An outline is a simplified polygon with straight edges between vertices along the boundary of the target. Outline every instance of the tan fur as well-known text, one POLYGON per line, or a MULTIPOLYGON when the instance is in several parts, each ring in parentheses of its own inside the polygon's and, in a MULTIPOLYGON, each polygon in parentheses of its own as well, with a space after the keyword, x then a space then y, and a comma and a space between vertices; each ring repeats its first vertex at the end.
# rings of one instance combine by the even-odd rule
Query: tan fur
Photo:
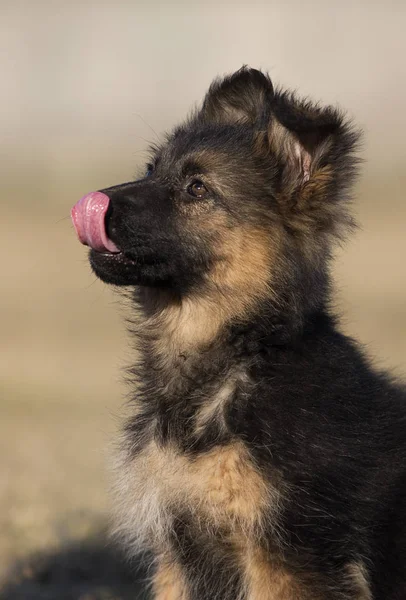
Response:
POLYGON ((152 588, 154 600, 188 600, 188 597, 184 583, 183 576, 179 567, 177 564, 170 562, 162 562, 159 567, 153 579, 152 588))
POLYGON ((245 585, 247 592, 247 600, 317 600, 316 595, 309 595, 308 591, 304 589, 294 577, 286 571, 277 558, 273 560, 262 550, 255 547, 243 556, 243 566, 245 574, 245 585))
POLYGON ((347 569, 350 579, 353 583, 355 589, 357 593, 356 600, 372 600, 372 596, 370 588, 367 578, 366 571, 362 563, 352 563, 348 565, 347 569))
MULTIPOLYGON (((318 233, 323 226, 328 231, 340 234, 335 223, 340 224, 341 220, 336 218, 337 214, 342 208, 328 198, 329 187, 334 176, 334 172, 331 165, 320 166, 320 161, 332 142, 328 139, 319 144, 317 148, 312 155, 301 145, 295 135, 278 122, 273 121, 269 129, 269 143, 272 150, 287 166, 282 194, 279 199, 282 212, 289 220, 289 226, 298 232, 309 236, 309 243, 314 235, 316 226, 318 233)), ((349 225, 346 218, 344 224, 349 225)))
POLYGON ((184 363, 187 358, 198 359, 198 352, 214 342, 219 334, 223 322, 221 312, 217 312, 210 301, 203 297, 187 297, 180 300, 172 294, 158 290, 143 290, 142 303, 147 316, 140 316, 137 332, 154 356, 156 367, 156 386, 162 394, 179 393, 184 379, 181 375, 183 368, 189 366, 184 363))
POLYGON ((170 361, 172 357, 177 357, 183 353, 189 353, 209 344, 216 338, 222 323, 222 315, 215 311, 211 303, 204 298, 186 298, 179 302, 170 302, 149 324, 153 332, 157 334, 154 349, 159 357, 167 357, 170 361))
POLYGON ((225 316, 230 320, 235 317, 243 318, 249 318, 258 301, 275 296, 272 289, 272 273, 277 251, 279 246, 278 231, 276 227, 271 240, 268 231, 250 226, 242 226, 222 236, 217 252, 221 258, 209 274, 208 279, 214 288, 211 292, 214 300, 221 308, 225 316))
POLYGON ((312 175, 311 180, 307 182, 298 198, 298 207, 305 207, 310 211, 315 208, 319 208, 321 203, 323 203, 323 209, 327 208, 329 204, 325 204, 326 200, 326 190, 332 179, 332 170, 330 165, 327 165, 316 170, 312 175))
POLYGON ((143 301, 147 308, 150 316, 143 322, 143 337, 151 339, 150 346, 156 354, 157 364, 165 369, 165 380, 169 391, 176 374, 174 367, 178 364, 180 355, 188 356, 213 343, 220 334, 227 323, 238 318, 238 322, 248 320, 261 300, 272 297, 273 293, 270 283, 272 279, 272 270, 275 263, 279 240, 276 230, 271 241, 267 232, 251 226, 239 227, 235 230, 227 228, 221 216, 218 222, 212 219, 210 225, 205 225, 207 235, 211 228, 220 233, 215 249, 218 259, 199 289, 181 300, 161 291, 145 291, 143 301))
POLYGON ((259 302, 273 297, 274 293, 272 289, 272 274, 278 249, 280 245, 279 231, 276 223, 271 237, 268 229, 254 226, 250 224, 239 224, 233 227, 225 213, 218 213, 213 215, 208 219, 206 215, 201 219, 192 220, 191 227, 202 235, 209 237, 212 251, 215 256, 214 265, 206 275, 204 283, 192 296, 196 302, 204 302, 218 317, 218 321, 220 326, 236 318, 242 320, 250 318, 259 302))
POLYGON ((244 445, 240 442, 217 448, 195 458, 182 454, 173 448, 160 448, 152 441, 131 463, 123 457, 121 466, 117 471, 122 476, 117 485, 117 515, 118 533, 124 537, 134 552, 144 548, 152 548, 162 553, 167 547, 168 535, 172 526, 173 510, 187 511, 202 530, 210 532, 221 526, 232 535, 240 532, 249 538, 256 537, 260 529, 263 511, 274 512, 276 525, 280 498, 276 490, 269 490, 249 459, 244 445))

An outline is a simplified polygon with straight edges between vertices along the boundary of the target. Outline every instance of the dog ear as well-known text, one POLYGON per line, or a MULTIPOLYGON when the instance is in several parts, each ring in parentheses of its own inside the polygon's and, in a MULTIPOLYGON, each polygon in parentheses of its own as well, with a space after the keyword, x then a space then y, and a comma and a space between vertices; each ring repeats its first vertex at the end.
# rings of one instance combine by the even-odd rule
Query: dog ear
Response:
POLYGON ((332 233, 340 237, 353 222, 346 209, 346 201, 349 197, 348 193, 356 174, 359 161, 355 155, 359 134, 338 110, 298 99, 294 94, 273 88, 270 78, 260 71, 243 66, 238 72, 212 83, 197 118, 204 123, 231 125, 251 125, 254 130, 255 149, 268 161, 275 166, 275 172, 279 173, 277 198, 287 227, 314 236, 315 232, 332 233))
POLYGON ((287 217, 286 221, 289 227, 313 234, 317 232, 326 232, 341 236, 353 222, 346 209, 346 203, 348 192, 356 174, 359 161, 355 155, 359 138, 359 134, 337 109, 330 107, 323 108, 310 102, 298 100, 294 94, 276 90, 271 100, 270 118, 266 132, 262 132, 262 147, 267 146, 266 150, 277 162, 279 166, 280 179, 278 187, 278 198, 282 213, 287 217))
POLYGON ((269 107, 269 101, 273 94, 273 87, 270 78, 260 71, 245 66, 231 75, 213 82, 205 98, 199 116, 204 122, 229 124, 246 123, 257 124, 265 118, 269 107))

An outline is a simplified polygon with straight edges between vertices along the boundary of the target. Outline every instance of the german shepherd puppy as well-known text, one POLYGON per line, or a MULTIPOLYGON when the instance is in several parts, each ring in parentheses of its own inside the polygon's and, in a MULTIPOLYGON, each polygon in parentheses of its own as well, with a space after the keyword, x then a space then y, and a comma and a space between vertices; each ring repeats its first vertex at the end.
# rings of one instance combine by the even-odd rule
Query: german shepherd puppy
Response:
POLYGON ((87 195, 71 211, 80 240, 91 247, 90 262, 94 273, 106 283, 128 287, 134 305, 139 357, 133 372, 136 387, 129 419, 124 426, 118 470, 116 513, 117 523, 131 554, 145 553, 151 565, 153 598, 162 600, 406 600, 406 397, 404 389, 386 374, 374 370, 356 342, 340 333, 329 305, 332 248, 354 224, 347 210, 350 190, 356 173, 358 133, 339 111, 298 99, 294 94, 274 88, 267 74, 246 67, 211 85, 201 108, 154 150, 144 178, 87 195))

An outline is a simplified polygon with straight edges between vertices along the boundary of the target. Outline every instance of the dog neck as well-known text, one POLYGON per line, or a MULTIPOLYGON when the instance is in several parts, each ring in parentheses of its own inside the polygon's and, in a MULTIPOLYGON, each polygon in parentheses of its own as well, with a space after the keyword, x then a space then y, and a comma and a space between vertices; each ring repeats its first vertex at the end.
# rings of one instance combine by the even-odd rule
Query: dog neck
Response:
POLYGON ((138 332, 141 339, 149 343, 149 347, 155 357, 157 364, 166 365, 170 368, 181 359, 184 361, 195 357, 216 345, 226 325, 223 312, 219 306, 215 306, 210 299, 188 298, 182 298, 167 290, 158 290, 150 288, 142 288, 137 297, 141 310, 140 326, 138 332))
POLYGON ((252 311, 249 319, 245 311, 241 319, 236 318, 230 310, 230 304, 235 308, 239 304, 224 296, 225 302, 218 301, 206 294, 204 298, 194 297, 182 298, 167 290, 148 288, 140 288, 137 292, 136 301, 140 309, 138 313, 139 317, 134 329, 140 342, 139 347, 143 359, 142 364, 153 373, 153 386, 175 394, 181 389, 192 386, 195 378, 199 379, 203 372, 208 377, 220 372, 224 373, 249 360, 256 356, 271 352, 273 347, 289 344, 293 338, 300 334, 292 319, 283 320, 275 311, 275 307, 262 304, 252 311))

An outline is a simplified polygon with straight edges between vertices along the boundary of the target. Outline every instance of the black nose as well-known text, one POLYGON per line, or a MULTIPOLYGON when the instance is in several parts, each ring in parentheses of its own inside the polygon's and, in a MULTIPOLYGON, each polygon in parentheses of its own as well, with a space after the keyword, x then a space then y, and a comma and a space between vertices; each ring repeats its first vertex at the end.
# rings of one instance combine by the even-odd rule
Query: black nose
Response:
POLYGON ((110 197, 110 205, 131 203, 133 205, 133 209, 143 209, 147 204, 148 199, 150 199, 154 191, 156 195, 157 190, 155 185, 153 191, 150 183, 143 180, 140 181, 125 183, 108 188, 100 191, 110 197))
POLYGON ((118 198, 125 197, 129 199, 134 199, 139 191, 141 182, 129 182, 107 188, 100 191, 109 197, 111 201, 112 201, 118 198))
POLYGON ((166 212, 169 207, 171 198, 171 192, 169 187, 160 184, 150 179, 145 179, 137 181, 121 184, 100 191, 109 197, 110 201, 110 210, 114 210, 114 208, 120 206, 126 209, 130 209, 137 214, 144 211, 152 211, 158 216, 160 212, 166 212))
POLYGON ((129 240, 135 238, 139 239, 152 228, 158 229, 165 224, 172 211, 171 193, 169 188, 149 179, 144 179, 139 181, 125 183, 101 190, 110 200, 105 219, 105 226, 108 236, 117 243, 123 235, 129 240))
POLYGON ((146 205, 146 194, 142 192, 142 187, 141 182, 129 182, 114 186, 101 190, 110 200, 105 217, 105 226, 107 234, 114 239, 117 228, 130 214, 134 215, 144 210, 146 205))

